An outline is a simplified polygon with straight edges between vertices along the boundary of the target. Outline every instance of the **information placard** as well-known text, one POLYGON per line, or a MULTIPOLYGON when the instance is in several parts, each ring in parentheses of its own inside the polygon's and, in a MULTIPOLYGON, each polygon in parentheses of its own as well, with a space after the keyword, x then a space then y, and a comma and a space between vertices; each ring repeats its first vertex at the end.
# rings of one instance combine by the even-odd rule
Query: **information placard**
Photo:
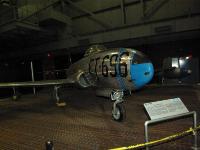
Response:
POLYGON ((170 99, 153 102, 145 103, 144 102, 144 106, 149 115, 151 119, 151 120, 158 119, 165 117, 172 116, 180 114, 189 112, 185 105, 184 104, 181 100, 180 98, 172 98, 174 99, 170 99))

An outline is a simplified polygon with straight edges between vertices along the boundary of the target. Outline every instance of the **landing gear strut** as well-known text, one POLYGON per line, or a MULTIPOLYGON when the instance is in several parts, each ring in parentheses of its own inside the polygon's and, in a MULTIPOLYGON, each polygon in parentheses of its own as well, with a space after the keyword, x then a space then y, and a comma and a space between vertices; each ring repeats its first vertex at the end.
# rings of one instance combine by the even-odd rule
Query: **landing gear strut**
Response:
POLYGON ((19 97, 19 95, 16 90, 14 86, 13 88, 13 96, 12 98, 15 102, 19 97))
POLYGON ((66 103, 64 102, 60 102, 59 92, 58 91, 60 87, 61 89, 61 86, 55 86, 54 89, 56 101, 56 105, 60 107, 65 106, 66 106, 66 103))
POLYGON ((123 120, 125 117, 125 109, 122 103, 124 101, 123 96, 124 98, 124 92, 121 90, 115 90, 117 91, 112 91, 110 97, 113 102, 114 100, 112 111, 112 118, 116 121, 123 121, 123 120))

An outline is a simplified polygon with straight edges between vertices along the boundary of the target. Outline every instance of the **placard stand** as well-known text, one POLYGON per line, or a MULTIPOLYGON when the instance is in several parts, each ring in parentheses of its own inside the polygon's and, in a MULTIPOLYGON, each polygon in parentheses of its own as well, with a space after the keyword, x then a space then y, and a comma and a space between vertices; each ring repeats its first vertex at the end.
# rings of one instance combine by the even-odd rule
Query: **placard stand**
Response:
MULTIPOLYGON (((188 117, 193 117, 193 128, 196 128, 197 126, 197 115, 195 111, 191 111, 193 112, 189 112, 185 113, 172 116, 170 116, 162 118, 151 120, 146 121, 144 125, 145 131, 145 142, 149 142, 148 126, 151 124, 155 124, 166 121, 166 120, 179 119, 177 118, 188 117)), ((194 150, 199 150, 197 143, 197 132, 194 132, 194 140, 193 147, 190 148, 194 150)), ((146 146, 146 150, 149 150, 149 148, 150 147, 146 146)))

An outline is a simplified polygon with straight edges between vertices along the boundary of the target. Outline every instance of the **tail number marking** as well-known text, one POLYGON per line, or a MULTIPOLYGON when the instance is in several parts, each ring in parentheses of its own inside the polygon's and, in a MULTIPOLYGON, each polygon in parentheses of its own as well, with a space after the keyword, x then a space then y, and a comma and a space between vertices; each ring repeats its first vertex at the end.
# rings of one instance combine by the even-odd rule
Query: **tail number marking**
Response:
POLYGON ((95 74, 98 78, 98 71, 99 73, 101 69, 101 72, 102 76, 107 77, 111 76, 112 77, 116 77, 117 75, 121 77, 127 77, 128 73, 127 68, 127 60, 123 60, 122 58, 126 56, 129 56, 129 52, 124 52, 120 55, 116 54, 110 55, 112 56, 107 55, 102 58, 104 59, 100 59, 100 57, 90 59, 89 66, 89 72, 95 74), (102 60, 102 62, 99 61, 102 60))

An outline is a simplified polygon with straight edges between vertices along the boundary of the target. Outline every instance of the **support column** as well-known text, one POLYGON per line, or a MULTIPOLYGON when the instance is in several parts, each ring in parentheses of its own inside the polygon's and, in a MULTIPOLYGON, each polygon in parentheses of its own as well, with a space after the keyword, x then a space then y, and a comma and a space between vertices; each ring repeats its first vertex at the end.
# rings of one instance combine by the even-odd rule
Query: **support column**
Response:
MULTIPOLYGON (((31 72, 32 82, 34 82, 35 81, 34 76, 33 61, 32 63, 32 60, 30 64, 31 64, 31 72)), ((34 96, 36 94, 36 90, 34 86, 33 88, 33 90, 34 96)))

